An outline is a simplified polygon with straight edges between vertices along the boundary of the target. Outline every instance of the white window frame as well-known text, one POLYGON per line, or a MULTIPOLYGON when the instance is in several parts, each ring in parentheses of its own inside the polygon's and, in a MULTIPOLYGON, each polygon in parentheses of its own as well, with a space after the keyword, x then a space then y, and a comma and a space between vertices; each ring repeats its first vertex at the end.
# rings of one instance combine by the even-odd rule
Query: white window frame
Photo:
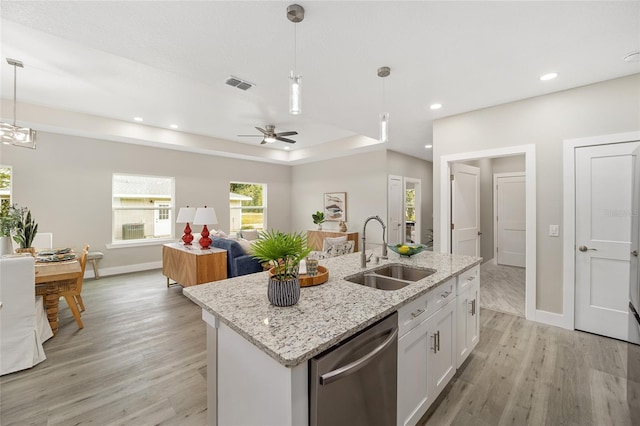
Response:
POLYGON ((171 182, 170 198, 171 209, 170 217, 175 219, 175 177, 169 176, 163 176, 118 172, 112 174, 111 203, 111 214, 112 218, 111 223, 111 243, 106 245, 107 249, 121 248, 125 248, 156 245, 161 245, 166 243, 175 242, 175 224, 173 219, 171 222, 171 233, 169 237, 161 238, 149 238, 126 240, 114 240, 115 215, 116 211, 134 210, 146 210, 155 211, 167 209, 167 207, 144 207, 140 206, 130 207, 114 207, 113 200, 116 195, 113 191, 113 179, 117 176, 130 176, 140 178, 169 179, 171 182))
MULTIPOLYGON (((262 206, 249 206, 233 207, 229 205, 230 218, 233 217, 233 211, 238 209, 242 211, 245 209, 257 209, 261 208, 263 213, 263 229, 266 230, 267 228, 267 191, 268 186, 266 183, 252 182, 230 181, 229 184, 229 192, 231 192, 231 185, 234 184, 259 185, 263 186, 262 201, 262 206)), ((231 231, 231 218, 229 221, 229 229, 230 233, 240 231, 242 226, 236 231, 231 231)))

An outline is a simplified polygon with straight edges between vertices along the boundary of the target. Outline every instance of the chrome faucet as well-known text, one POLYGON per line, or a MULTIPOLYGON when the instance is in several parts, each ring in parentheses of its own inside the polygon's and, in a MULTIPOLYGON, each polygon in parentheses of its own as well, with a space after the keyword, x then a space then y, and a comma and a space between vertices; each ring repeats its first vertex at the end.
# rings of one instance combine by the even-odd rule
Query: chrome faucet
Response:
POLYGON ((365 268, 368 260, 366 256, 366 228, 369 221, 373 219, 377 220, 381 224, 383 233, 382 235, 383 241, 382 255, 382 259, 387 259, 387 248, 385 236, 386 227, 384 223, 380 217, 376 215, 377 216, 371 216, 366 219, 364 223, 363 229, 362 242, 362 248, 361 267, 365 268))

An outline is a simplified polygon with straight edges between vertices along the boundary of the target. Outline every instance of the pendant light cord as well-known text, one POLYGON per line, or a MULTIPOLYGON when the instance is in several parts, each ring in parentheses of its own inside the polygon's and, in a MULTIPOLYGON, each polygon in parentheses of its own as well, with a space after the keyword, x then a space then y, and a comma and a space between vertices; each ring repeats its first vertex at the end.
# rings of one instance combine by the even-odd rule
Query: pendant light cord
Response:
POLYGON ((14 66, 14 90, 13 109, 13 122, 14 128, 16 125, 16 94, 17 80, 16 82, 17 76, 16 68, 17 69, 16 65, 12 65, 14 66))
POLYGON ((297 23, 294 23, 294 66, 293 70, 295 75, 297 72, 297 23))

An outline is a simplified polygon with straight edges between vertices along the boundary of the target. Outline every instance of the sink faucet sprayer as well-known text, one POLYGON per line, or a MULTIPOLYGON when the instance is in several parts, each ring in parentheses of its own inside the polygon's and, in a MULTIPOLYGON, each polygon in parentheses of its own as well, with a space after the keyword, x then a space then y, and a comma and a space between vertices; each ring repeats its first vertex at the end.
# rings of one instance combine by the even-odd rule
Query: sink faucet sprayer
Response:
POLYGON ((387 259, 387 248, 385 236, 386 227, 382 219, 377 215, 375 216, 371 216, 366 219, 364 223, 363 229, 362 242, 362 248, 361 267, 366 267, 367 260, 366 255, 366 227, 368 222, 373 219, 377 220, 381 224, 383 233, 382 236, 383 240, 382 257, 383 259, 387 259))

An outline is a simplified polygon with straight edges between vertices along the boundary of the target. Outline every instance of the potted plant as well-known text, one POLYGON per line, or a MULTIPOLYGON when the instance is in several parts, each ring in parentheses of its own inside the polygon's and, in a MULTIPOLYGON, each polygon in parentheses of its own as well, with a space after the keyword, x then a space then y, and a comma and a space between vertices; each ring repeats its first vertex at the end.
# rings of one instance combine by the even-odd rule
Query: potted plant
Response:
POLYGON ((30 210, 26 207, 18 208, 20 207, 13 207, 16 211, 19 218, 16 228, 15 234, 13 238, 20 248, 16 249, 16 252, 30 252, 34 255, 34 248, 31 246, 34 238, 37 233, 38 225, 32 218, 30 210))
POLYGON ((260 233, 261 237, 253 243, 253 257, 261 262, 265 262, 272 266, 268 284, 268 299, 275 306, 290 306, 296 304, 300 295, 300 288, 298 274, 298 268, 300 261, 306 257, 311 251, 307 246, 306 233, 293 233, 289 234, 274 230, 270 230, 260 233))
POLYGON ((325 221, 325 216, 323 212, 319 211, 315 212, 317 213, 312 214, 312 217, 314 224, 318 225, 318 230, 322 230, 322 225, 325 221))
POLYGON ((13 251, 11 240, 12 233, 16 230, 20 219, 19 212, 12 206, 3 203, 0 209, 0 254, 11 254, 13 251))

